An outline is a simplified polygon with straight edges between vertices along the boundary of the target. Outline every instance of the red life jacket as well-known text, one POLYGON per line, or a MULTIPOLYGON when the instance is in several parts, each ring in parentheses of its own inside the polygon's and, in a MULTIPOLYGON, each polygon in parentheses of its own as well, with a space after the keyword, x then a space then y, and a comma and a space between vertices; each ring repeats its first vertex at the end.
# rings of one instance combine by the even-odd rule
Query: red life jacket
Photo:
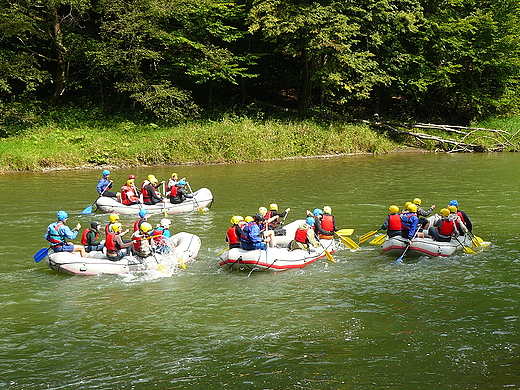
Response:
POLYGON ((121 190, 121 202, 126 205, 130 205, 139 200, 139 199, 136 195, 134 188, 131 186, 123 186, 121 190))
POLYGON ((143 219, 140 219, 138 220, 134 223, 133 228, 134 232, 139 230, 141 223, 145 222, 147 220, 143 219))
POLYGON ((141 190, 141 192, 143 197, 143 201, 148 201, 152 199, 152 195, 148 190, 148 186, 144 186, 141 190))
POLYGON ((227 240, 229 244, 235 244, 239 243, 239 238, 237 234, 236 233, 236 225, 234 225, 230 227, 227 232, 227 240))
POLYGON ((295 240, 301 243, 304 243, 304 245, 307 241, 307 231, 310 229, 302 229, 298 228, 296 231, 295 236, 295 240))
POLYGON ((451 236, 453 233, 455 225, 454 221, 448 219, 443 218, 442 220, 443 222, 441 226, 439 228, 439 233, 442 235, 447 236, 451 236))
POLYGON ((457 211, 457 214, 460 218, 463 223, 466 224, 466 222, 462 213, 463 212, 457 211))
MULTIPOLYGON (((81 240, 82 245, 87 245, 87 234, 93 229, 89 228, 88 228, 83 231, 83 232, 81 240)), ((99 233, 97 232, 95 232, 95 237, 94 241, 96 241, 99 235, 99 233)))
POLYGON ((158 244, 161 246, 165 246, 164 232, 164 228, 163 227, 160 227, 156 228, 152 231, 151 236, 153 236, 153 240, 158 244))
POLYGON ((175 185, 171 188, 170 195, 172 197, 176 197, 177 195, 178 189, 179 187, 175 185))
POLYGON ((398 231, 402 229, 400 214, 391 214, 389 215, 388 230, 393 230, 398 231))
POLYGON ((330 231, 334 231, 334 218, 332 215, 328 214, 324 214, 321 220, 321 226, 323 230, 330 231))
POLYGON ((117 233, 111 232, 106 235, 105 247, 107 250, 108 251, 117 251, 116 244, 114 240, 117 233))
POLYGON ((134 250, 137 252, 141 252, 142 248, 142 245, 146 238, 150 237, 149 235, 145 233, 145 234, 137 236, 133 236, 133 238, 138 240, 133 243, 134 250))

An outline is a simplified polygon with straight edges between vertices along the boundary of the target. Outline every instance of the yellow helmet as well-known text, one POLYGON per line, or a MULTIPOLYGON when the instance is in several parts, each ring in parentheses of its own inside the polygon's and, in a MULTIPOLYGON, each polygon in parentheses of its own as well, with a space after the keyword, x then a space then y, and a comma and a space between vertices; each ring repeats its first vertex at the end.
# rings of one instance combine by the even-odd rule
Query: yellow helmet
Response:
POLYGON ((407 210, 408 210, 408 206, 413 203, 408 201, 405 203, 405 205, 404 209, 407 210))
POLYGON ((234 225, 239 223, 239 222, 244 220, 242 216, 240 216, 236 215, 232 217, 230 221, 234 225))
POLYGON ((421 199, 419 198, 415 198, 413 201, 413 203, 420 206, 422 203, 421 199))
POLYGON ((324 206, 323 209, 324 213, 329 214, 331 214, 332 211, 330 206, 324 206))
POLYGON ((246 216, 244 220, 246 222, 250 222, 254 221, 254 218, 251 216, 246 216))
POLYGON ((458 209, 456 206, 453 205, 449 205, 451 206, 448 206, 448 211, 455 213, 459 210, 458 209))
POLYGON ((395 214, 399 212, 400 210, 398 206, 394 205, 390 206, 389 209, 390 213, 395 214))
POLYGON ((140 226, 140 230, 146 233, 152 230, 152 226, 151 224, 147 222, 143 222, 140 226))
POLYGON ((120 219, 120 216, 117 214, 111 214, 110 213, 109 218, 110 223, 114 223, 120 219))
POLYGON ((417 205, 410 203, 412 204, 409 204, 407 208, 409 211, 414 213, 417 212, 417 205))
POLYGON ((444 208, 440 210, 440 212, 443 217, 447 217, 450 213, 450 210, 449 210, 445 208, 444 208))
POLYGON ((278 205, 276 203, 272 203, 271 205, 270 203, 270 210, 274 211, 278 211, 278 205))
POLYGON ((158 179, 154 177, 148 180, 153 184, 158 184, 158 179))
POLYGON ((122 227, 122 224, 118 222, 111 224, 111 228, 113 232, 118 233, 122 227))
POLYGON ((148 180, 150 181, 155 178, 155 175, 151 174, 150 173, 147 177, 148 180))
POLYGON ((171 174, 171 178, 179 177, 178 176, 178 174, 174 172, 174 173, 171 174))
POLYGON ((267 212, 267 209, 266 208, 262 206, 263 207, 261 207, 258 209, 259 213, 263 215, 264 217, 267 212))
POLYGON ((129 180, 128 179, 126 183, 128 186, 132 186, 130 185, 134 184, 135 180, 134 179, 130 179, 129 180))

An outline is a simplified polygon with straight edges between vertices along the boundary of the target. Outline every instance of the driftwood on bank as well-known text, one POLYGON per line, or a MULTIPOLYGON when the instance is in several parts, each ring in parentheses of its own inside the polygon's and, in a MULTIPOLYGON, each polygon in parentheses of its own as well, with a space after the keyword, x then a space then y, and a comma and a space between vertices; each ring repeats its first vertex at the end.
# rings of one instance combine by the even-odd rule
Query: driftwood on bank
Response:
POLYGON ((459 152, 495 152, 507 150, 515 151, 519 151, 519 144, 512 142, 513 138, 517 136, 519 131, 512 133, 502 130, 470 127, 432 124, 418 123, 402 123, 379 121, 368 121, 364 120, 363 122, 368 124, 373 128, 377 130, 401 136, 411 136, 423 144, 423 140, 434 141, 439 149, 445 150, 450 153, 459 152), (437 135, 439 131, 460 135, 459 139, 454 139, 425 133, 429 130, 434 131, 437 135), (415 129, 421 129, 423 132, 410 131, 415 129), (488 142, 482 144, 477 141, 485 140, 488 142), (467 142, 470 137, 473 141, 467 142))

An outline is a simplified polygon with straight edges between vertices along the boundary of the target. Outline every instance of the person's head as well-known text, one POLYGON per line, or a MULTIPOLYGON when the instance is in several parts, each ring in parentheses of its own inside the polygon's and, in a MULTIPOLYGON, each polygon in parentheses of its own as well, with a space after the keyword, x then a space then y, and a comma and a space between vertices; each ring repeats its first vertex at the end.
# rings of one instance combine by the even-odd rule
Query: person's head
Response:
POLYGON ((158 184, 158 179, 156 179, 155 177, 151 179, 150 182, 155 188, 158 184))
POLYGON ((444 208, 440 210, 440 215, 441 213, 442 217, 446 217, 450 214, 450 210, 449 210, 445 208, 444 208))
POLYGON ((135 180, 135 175, 131 174, 129 175, 129 179, 131 179, 135 180))
POLYGON ((97 231, 99 227, 100 223, 101 222, 96 221, 92 221, 90 224, 91 229, 95 230, 97 231))
POLYGON ((395 214, 399 212, 400 210, 398 206, 394 205, 393 205, 389 207, 389 210, 391 214, 395 214))
POLYGON ((331 214, 332 211, 330 206, 324 206, 323 211, 326 214, 331 214))
POLYGON ((142 218, 147 218, 149 213, 146 209, 141 209, 139 212, 139 217, 142 218))
POLYGON ((259 223, 265 221, 265 216, 260 213, 258 213, 254 215, 254 218, 253 216, 255 222, 259 223))
POLYGON ((263 216, 265 216, 267 213, 267 208, 262 206, 260 208, 259 206, 258 213, 261 214, 263 216))
POLYGON ((65 222, 68 218, 68 213, 62 210, 61 210, 57 212, 57 219, 62 222, 65 222))
POLYGON ((458 212, 458 208, 454 205, 452 205, 448 206, 448 208, 449 212, 453 213, 457 213, 458 212))
POLYGON ((313 210, 313 214, 315 218, 317 218, 321 215, 323 215, 323 210, 322 210, 318 208, 317 208, 313 210))
POLYGON ((254 218, 251 216, 246 216, 244 220, 247 224, 248 223, 254 221, 254 218))
POLYGON ((111 224, 111 228, 114 233, 117 233, 121 232, 122 226, 122 224, 118 222, 111 224))
POLYGON ((128 179, 126 184, 129 186, 135 185, 134 184, 135 180, 133 179, 128 179))
POLYGON ((152 230, 152 226, 151 224, 147 222, 143 222, 140 226, 140 230, 144 233, 148 233, 152 230))
POLYGON ((449 202, 449 206, 454 206, 458 207, 459 204, 457 200, 452 200, 449 202))
POLYGON ((103 170, 102 172, 102 176, 106 178, 107 177, 112 173, 108 170, 103 170))
POLYGON ((417 211, 417 205, 416 205, 412 203, 410 203, 407 208, 407 210, 413 213, 416 213, 417 211))
POLYGON ((270 203, 270 210, 273 211, 278 211, 278 205, 276 203, 272 203, 271 205, 270 203))
POLYGON ((423 203, 422 202, 420 198, 415 198, 413 201, 413 203, 419 206, 423 203))
POLYGON ((240 222, 244 220, 243 217, 236 215, 232 217, 230 221, 232 223, 230 224, 236 225, 240 222))
POLYGON ((114 223, 120 219, 120 216, 118 214, 114 214, 114 213, 109 215, 109 219, 110 223, 114 223))
POLYGON ((408 210, 408 206, 413 203, 408 201, 405 203, 405 205, 404 210, 408 210))
POLYGON ((315 223, 315 218, 309 216, 309 217, 306 218, 306 223, 310 226, 312 227, 315 223))
POLYGON ((178 186, 185 186, 187 184, 186 181, 181 179, 178 183, 178 186))
POLYGON ((169 228, 171 225, 171 220, 166 218, 162 218, 160 222, 160 226, 166 229, 170 229, 169 228))
POLYGON ((155 175, 151 174, 150 173, 147 177, 147 180, 150 181, 155 178, 155 175))
POLYGON ((178 174, 174 172, 174 173, 171 174, 171 178, 175 180, 177 180, 178 176, 178 174))

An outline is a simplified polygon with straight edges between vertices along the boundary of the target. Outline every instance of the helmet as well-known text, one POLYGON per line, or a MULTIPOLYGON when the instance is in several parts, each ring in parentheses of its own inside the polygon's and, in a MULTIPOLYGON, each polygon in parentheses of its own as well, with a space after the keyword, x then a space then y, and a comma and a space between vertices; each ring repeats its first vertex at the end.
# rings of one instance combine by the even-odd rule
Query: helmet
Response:
POLYGON ((276 203, 272 203, 271 205, 270 203, 270 210, 274 211, 278 211, 278 205, 276 203))
POLYGON ((417 205, 413 204, 409 204, 407 209, 411 212, 415 213, 416 211, 417 213, 417 205))
POLYGON ((395 214, 399 212, 399 207, 395 205, 393 205, 389 207, 389 209, 390 213, 395 214))
POLYGON ((151 224, 147 222, 143 222, 140 226, 140 230, 146 233, 152 230, 152 226, 151 224))
POLYGON ((306 223, 311 226, 313 226, 315 223, 315 218, 311 217, 307 217, 306 219, 306 223))
POLYGON ((249 222, 255 221, 254 220, 254 218, 250 216, 246 216, 244 220, 244 221, 248 223, 249 222))
POLYGON ((147 180, 151 181, 151 180, 155 178, 156 177, 152 174, 150 174, 147 176, 147 180))
POLYGON ((265 220, 264 214, 263 216, 261 213, 258 213, 256 214, 255 214, 253 218, 255 220, 253 221, 260 222, 265 220))
POLYGON ((62 210, 58 212, 57 213, 57 217, 59 221, 63 221, 68 218, 68 216, 67 212, 66 212, 62 210))
POLYGON ((162 218, 160 222, 160 226, 164 227, 165 228, 169 228, 171 224, 171 220, 166 218, 162 218))
POLYGON ((445 208, 444 208, 440 210, 440 212, 443 217, 447 217, 450 213, 450 210, 449 210, 445 208))
POLYGON ((315 217, 320 216, 318 215, 323 215, 323 211, 321 209, 317 208, 313 210, 313 213, 315 217))
POLYGON ((141 209, 139 212, 139 217, 144 218, 144 216, 148 214, 149 212, 145 209, 141 209))
POLYGON ((135 179, 135 175, 131 174, 130 176, 129 174, 129 179, 135 179))
POLYGON ((158 184, 158 179, 154 177, 148 180, 153 184, 158 184))
POLYGON ((103 170, 102 172, 102 176, 105 177, 111 174, 112 173, 108 170, 103 170))
POLYGON ((180 185, 186 185, 187 184, 186 181, 181 179, 178 183, 180 185))
POLYGON ((413 201, 413 203, 420 206, 422 203, 421 199, 419 198, 415 198, 413 201))
POLYGON ((404 209, 408 210, 408 206, 413 203, 411 202, 409 202, 409 201, 405 203, 405 205, 404 209))
POLYGON ((93 221, 90 223, 90 227, 93 229, 97 230, 99 226, 100 222, 96 221, 93 221))
POLYGON ((330 206, 324 206, 323 211, 326 214, 331 214, 332 211, 330 206))
POLYGON ((267 209, 265 207, 261 206, 258 210, 259 214, 262 214, 262 216, 265 216, 266 212, 267 214, 267 209))
POLYGON ((173 178, 178 177, 178 174, 174 172, 174 173, 171 174, 172 179, 173 178))
POLYGON ((111 224, 112 231, 116 233, 119 232, 122 227, 122 224, 118 222, 111 224))
POLYGON ((239 222, 244 220, 243 217, 235 215, 235 216, 232 217, 230 221, 233 224, 238 224, 239 222))
POLYGON ((458 208, 458 201, 456 200, 451 200, 449 203, 450 207, 451 205, 453 206, 457 206, 458 208))
POLYGON ((450 212, 456 213, 458 210, 458 209, 455 205, 452 205, 448 206, 449 213, 450 212))
POLYGON ((120 216, 117 214, 110 214, 109 217, 109 221, 112 223, 114 223, 120 219, 120 216))
POLYGON ((128 179, 126 184, 129 186, 132 186, 130 185, 134 184, 135 180, 133 179, 128 179))

